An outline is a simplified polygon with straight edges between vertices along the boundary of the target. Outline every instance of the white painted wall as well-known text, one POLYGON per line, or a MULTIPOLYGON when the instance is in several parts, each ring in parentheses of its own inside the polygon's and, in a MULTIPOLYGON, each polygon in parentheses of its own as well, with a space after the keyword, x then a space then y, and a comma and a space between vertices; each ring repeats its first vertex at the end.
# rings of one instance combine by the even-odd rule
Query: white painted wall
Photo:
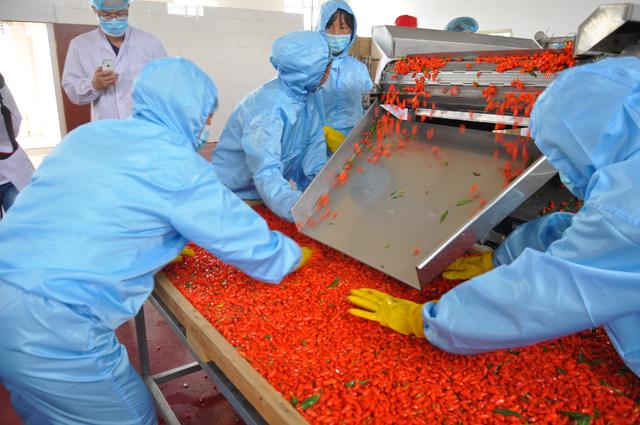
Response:
MULTIPOLYGON (((211 140, 217 140, 231 112, 244 96, 276 75, 269 61, 271 47, 275 39, 289 32, 303 29, 303 15, 264 10, 253 10, 213 7, 204 7, 204 17, 191 17, 168 15, 166 3, 133 1, 130 11, 130 24, 152 33, 161 39, 169 55, 179 55, 192 60, 206 71, 214 80, 219 90, 219 108, 214 118, 211 140)), ((96 24, 96 19, 88 0, 0 0, 0 20, 13 21, 47 22, 85 24, 96 24)))
MULTIPOLYGON (((272 77, 275 73, 268 61, 272 42, 279 36, 291 31, 303 29, 303 16, 299 14, 283 13, 284 10, 313 9, 314 21, 322 0, 174 0, 175 3, 226 6, 230 7, 204 7, 204 17, 168 16, 165 0, 146 2, 135 0, 131 8, 131 24, 160 36, 170 55, 181 55, 194 61, 213 77, 220 90, 220 108, 215 118, 212 136, 217 138, 230 113, 244 95, 272 77), (249 9, 237 9, 238 5, 249 9)), ((479 22, 481 30, 512 29, 515 37, 531 38, 540 29, 551 35, 564 35, 575 32, 579 24, 600 4, 614 1, 592 0, 446 0, 395 0, 391 8, 388 0, 350 0, 359 22, 358 35, 370 37, 372 25, 393 24, 396 16, 406 14, 417 16, 421 27, 443 28, 450 19, 463 15, 474 16, 479 22)), ((0 20, 19 21, 95 24, 95 18, 88 6, 90 0, 0 0, 0 20)), ((630 0, 637 4, 640 0, 630 0)))
MULTIPOLYGON (((285 3, 291 2, 291 0, 148 0, 146 1, 167 3, 168 2, 181 5, 195 5, 213 7, 238 8, 256 10, 261 10, 282 11, 286 7, 285 3)), ((292 0, 295 2, 303 1, 305 0, 292 0)))
MULTIPOLYGON (((452 19, 459 16, 472 16, 479 22, 480 30, 505 29, 513 29, 513 37, 531 38, 539 30, 545 31, 549 35, 561 36, 576 32, 578 25, 592 13, 601 3, 619 3, 625 1, 599 0, 441 0, 394 0, 392 9, 388 0, 349 0, 358 20, 358 36, 371 36, 371 26, 387 24, 393 24, 397 16, 407 14, 418 17, 418 27, 441 29, 452 19)), ((626 0, 639 5, 640 0, 626 0)))

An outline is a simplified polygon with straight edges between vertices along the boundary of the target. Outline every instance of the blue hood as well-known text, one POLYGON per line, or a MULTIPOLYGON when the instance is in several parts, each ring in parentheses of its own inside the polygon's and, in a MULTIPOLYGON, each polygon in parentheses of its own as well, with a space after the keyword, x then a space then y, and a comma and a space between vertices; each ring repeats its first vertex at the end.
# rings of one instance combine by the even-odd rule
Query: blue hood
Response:
POLYGON ((317 33, 306 31, 290 33, 277 39, 274 43, 270 60, 272 64, 278 73, 278 78, 282 83, 289 94, 298 99, 305 98, 317 88, 323 76, 330 59, 329 47, 325 39, 317 33))
POLYGON ((579 66, 565 71, 538 99, 531 114, 531 131, 537 145, 550 161, 568 180, 574 195, 584 199, 587 194, 590 180, 596 171, 612 164, 626 160, 640 151, 640 59, 633 57, 624 57, 603 60, 595 64, 579 66))
POLYGON ((354 16, 354 28, 353 28, 351 40, 347 48, 339 55, 336 57, 341 57, 347 55, 348 51, 356 40, 357 28, 357 20, 353 11, 349 5, 344 0, 330 0, 322 4, 318 21, 315 30, 324 36, 326 35, 326 25, 333 14, 339 9, 343 10, 354 16))
POLYGON ((190 142, 195 149, 199 148, 197 139, 205 125, 207 117, 217 108, 217 90, 211 78, 191 62, 185 59, 176 57, 168 57, 151 61, 142 70, 136 79, 132 90, 133 106, 133 117, 142 119, 162 125, 183 136, 190 142))

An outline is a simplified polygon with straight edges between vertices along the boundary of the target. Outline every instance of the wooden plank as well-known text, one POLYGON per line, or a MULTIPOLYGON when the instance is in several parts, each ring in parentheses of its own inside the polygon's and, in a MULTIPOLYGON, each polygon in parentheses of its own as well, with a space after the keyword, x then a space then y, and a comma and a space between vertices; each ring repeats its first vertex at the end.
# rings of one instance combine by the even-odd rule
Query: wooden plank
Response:
POLYGON ((203 355, 202 360, 213 361, 256 409, 269 424, 280 425, 287 425, 308 424, 298 411, 273 388, 237 351, 178 290, 163 273, 158 273, 155 278, 155 292, 180 323, 185 327, 188 341, 199 355, 203 355))
POLYGON ((244 200, 245 203, 252 207, 256 207, 263 206, 265 205, 263 201, 261 200, 244 200))

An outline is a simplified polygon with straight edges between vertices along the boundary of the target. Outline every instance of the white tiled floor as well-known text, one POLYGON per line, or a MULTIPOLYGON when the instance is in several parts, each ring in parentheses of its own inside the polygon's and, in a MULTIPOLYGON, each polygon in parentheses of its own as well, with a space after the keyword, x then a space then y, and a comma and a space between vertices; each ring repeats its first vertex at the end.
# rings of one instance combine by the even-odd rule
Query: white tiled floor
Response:
POLYGON ((25 149, 25 151, 36 169, 37 169, 44 159, 54 148, 35 148, 33 149, 25 149))
MULTIPOLYGON (((23 149, 32 149, 51 148, 56 146, 60 142, 61 138, 60 134, 53 134, 45 136, 35 136, 24 134, 21 130, 18 139, 20 144, 23 149)), ((20 128, 26 133, 28 131, 26 126, 20 128)))

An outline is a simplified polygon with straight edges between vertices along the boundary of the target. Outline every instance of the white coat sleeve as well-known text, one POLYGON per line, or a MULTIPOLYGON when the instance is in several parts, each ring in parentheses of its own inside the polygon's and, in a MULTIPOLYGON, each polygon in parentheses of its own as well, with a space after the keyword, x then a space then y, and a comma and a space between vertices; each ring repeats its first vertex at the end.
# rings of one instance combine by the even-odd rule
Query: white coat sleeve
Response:
POLYGON ((162 57, 166 57, 167 55, 166 51, 160 39, 156 38, 155 37, 154 42, 152 48, 152 59, 160 58, 162 57))
POLYGON ((12 125, 15 137, 17 137, 19 133, 22 117, 18 107, 12 94, 8 86, 6 84, 2 90, 2 96, 4 105, 8 108, 11 114, 12 118, 12 125))
POLYGON ((74 39, 69 46, 65 62, 62 79, 62 85, 65 92, 72 103, 79 105, 89 104, 93 102, 100 96, 100 92, 93 87, 92 80, 94 75, 95 69, 89 70, 84 70, 80 60, 80 51, 74 39))

